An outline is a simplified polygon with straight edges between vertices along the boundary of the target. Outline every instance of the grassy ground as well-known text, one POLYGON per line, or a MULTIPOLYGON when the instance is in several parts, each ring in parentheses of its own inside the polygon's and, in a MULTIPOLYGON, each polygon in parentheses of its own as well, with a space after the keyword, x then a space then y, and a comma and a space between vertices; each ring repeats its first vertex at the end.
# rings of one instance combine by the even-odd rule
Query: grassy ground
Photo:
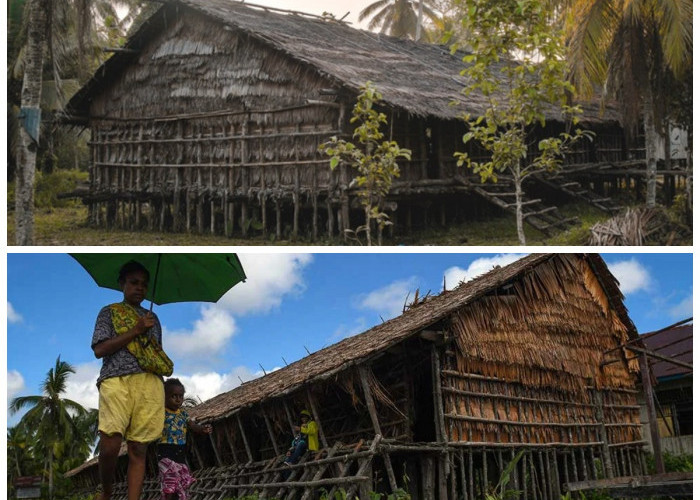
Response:
MULTIPOLYGON (((303 239, 275 241, 261 236, 245 239, 209 235, 135 232, 91 228, 86 225, 87 213, 86 207, 77 205, 72 207, 37 210, 35 217, 35 244, 45 246, 162 246, 239 246, 262 245, 307 245, 311 246, 350 245, 340 239, 312 241, 303 239)), ((424 230, 385 239, 385 245, 480 246, 518 246, 514 215, 506 215, 447 227, 424 230)), ((528 245, 585 245, 590 227, 597 222, 609 218, 607 214, 583 204, 572 204, 561 207, 561 212, 567 217, 577 216, 582 223, 568 231, 547 237, 526 224, 525 229, 528 245)), ((8 244, 14 244, 14 222, 13 213, 9 211, 7 220, 8 234, 8 244)))

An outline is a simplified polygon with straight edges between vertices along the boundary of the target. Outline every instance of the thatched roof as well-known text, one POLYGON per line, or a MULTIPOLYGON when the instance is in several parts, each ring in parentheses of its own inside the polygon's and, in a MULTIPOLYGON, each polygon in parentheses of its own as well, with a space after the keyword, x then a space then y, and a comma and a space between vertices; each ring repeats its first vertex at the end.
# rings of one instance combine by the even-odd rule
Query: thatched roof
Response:
MULTIPOLYGON (((243 384, 235 389, 206 401, 191 410, 191 415, 201 421, 214 421, 227 417, 242 408, 295 391, 305 384, 311 384, 329 377, 380 354, 388 348, 431 326, 492 291, 526 275, 551 259, 556 258, 556 254, 532 254, 507 266, 497 268, 458 287, 411 307, 398 317, 385 322, 361 334, 345 339, 265 376, 243 384)), ((610 305, 627 329, 630 337, 637 337, 637 332, 628 315, 616 280, 598 254, 579 254, 575 257, 586 259, 606 295, 610 305)))
MULTIPOLYGON (((368 81, 373 81, 388 106, 416 116, 431 116, 443 119, 455 119, 458 114, 465 111, 478 115, 485 110, 485 100, 474 93, 467 98, 460 94, 467 80, 459 74, 464 67, 461 57, 465 54, 452 55, 448 47, 411 41, 352 28, 344 23, 301 14, 281 11, 228 0, 170 0, 139 29, 128 41, 125 49, 134 51, 117 53, 104 63, 94 76, 70 101, 67 108, 69 115, 86 118, 92 96, 97 93, 134 59, 141 46, 165 25, 167 14, 186 15, 188 7, 207 16, 224 29, 239 30, 297 61, 314 69, 327 78, 335 88, 356 93, 360 86, 368 81), (450 106, 452 100, 461 100, 462 106, 450 106)), ((598 103, 584 103, 586 122, 619 122, 617 114, 609 109, 602 118, 598 103)), ((561 120, 560 114, 551 113, 550 120, 561 120)))

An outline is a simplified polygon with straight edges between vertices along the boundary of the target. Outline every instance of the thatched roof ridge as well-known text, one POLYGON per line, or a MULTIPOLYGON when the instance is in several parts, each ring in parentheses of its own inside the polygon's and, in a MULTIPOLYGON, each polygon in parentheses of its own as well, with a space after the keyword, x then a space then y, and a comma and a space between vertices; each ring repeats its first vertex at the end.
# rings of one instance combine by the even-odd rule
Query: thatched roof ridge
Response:
MULTIPOLYGON (((399 316, 374 327, 364 333, 348 338, 314 353, 281 369, 249 382, 204 402, 191 410, 191 415, 202 421, 212 421, 227 417, 242 408, 295 391, 304 385, 319 381, 369 359, 395 344, 408 338, 444 318, 487 293, 514 280, 555 256, 557 254, 532 254, 504 267, 496 268, 483 275, 412 307, 399 316)), ((578 257, 587 259, 601 283, 613 308, 629 330, 631 338, 637 335, 636 329, 629 319, 617 281, 610 272, 599 254, 582 254, 578 257)))
MULTIPOLYGON (((461 94, 467 80, 459 74, 465 66, 461 59, 464 54, 451 54, 448 47, 406 40, 352 28, 344 23, 293 13, 285 13, 230 0, 170 0, 139 29, 127 42, 126 49, 138 50, 151 35, 163 26, 165 15, 171 9, 191 8, 223 24, 228 29, 240 30, 303 64, 308 65, 330 80, 337 88, 355 93, 364 82, 372 81, 383 96, 386 105, 416 116, 429 116, 451 120, 464 111, 480 115, 485 109, 486 100, 475 94, 466 97, 461 94), (449 104, 456 100, 462 102, 458 107, 449 104)), ((115 54, 99 68, 95 75, 68 103, 68 114, 86 116, 91 97, 135 56, 126 52, 115 54)), ((583 103, 586 122, 620 122, 617 113, 609 109, 601 116, 599 103, 583 103)), ((549 120, 562 120, 558 112, 551 112, 549 120)))

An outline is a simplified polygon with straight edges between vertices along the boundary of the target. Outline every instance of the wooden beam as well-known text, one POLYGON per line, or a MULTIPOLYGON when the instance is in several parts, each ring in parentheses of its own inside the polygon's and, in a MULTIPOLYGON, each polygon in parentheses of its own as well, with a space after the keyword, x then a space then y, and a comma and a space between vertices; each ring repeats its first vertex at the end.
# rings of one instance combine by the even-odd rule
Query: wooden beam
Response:
POLYGON ((650 368, 646 352, 640 353, 640 366, 644 396, 647 408, 648 421, 651 435, 652 447, 655 460, 655 473, 660 474, 665 472, 662 454, 662 450, 661 445, 653 393, 650 374, 650 368))
POLYGON ((320 440, 323 448, 328 448, 329 446, 324 433, 319 413, 318 412, 315 398, 311 392, 309 387, 307 386, 306 393, 311 412, 316 423, 320 440))
MULTIPOLYGON (((382 435, 374 401, 369 384, 369 367, 365 365, 358 368, 365 398, 369 413, 375 430, 375 434, 382 435)), ((393 493, 398 489, 395 477, 389 454, 386 452, 382 453, 390 485, 393 493)))
POLYGON ((212 432, 209 435, 209 439, 213 449, 218 466, 222 466, 223 464, 219 451, 217 447, 217 444, 214 438, 214 433, 212 428, 212 432))
POLYGON ((271 441, 275 453, 279 457, 280 453, 273 430, 273 429, 266 411, 261 406, 261 410, 263 414, 264 419, 271 441))
POLYGON ((253 462, 253 457, 247 439, 241 419, 239 413, 236 413, 236 418, 241 434, 245 447, 249 462, 253 462))

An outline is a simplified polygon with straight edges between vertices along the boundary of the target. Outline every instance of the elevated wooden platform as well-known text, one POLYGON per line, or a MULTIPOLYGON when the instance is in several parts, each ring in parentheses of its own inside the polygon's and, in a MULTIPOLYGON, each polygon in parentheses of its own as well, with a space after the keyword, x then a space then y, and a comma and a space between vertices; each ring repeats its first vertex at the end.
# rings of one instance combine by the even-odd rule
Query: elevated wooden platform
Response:
POLYGON ((576 482, 566 484, 568 491, 586 493, 594 491, 603 491, 608 495, 614 498, 653 498, 657 497, 688 498, 693 498, 693 472, 671 473, 617 478, 576 482))

